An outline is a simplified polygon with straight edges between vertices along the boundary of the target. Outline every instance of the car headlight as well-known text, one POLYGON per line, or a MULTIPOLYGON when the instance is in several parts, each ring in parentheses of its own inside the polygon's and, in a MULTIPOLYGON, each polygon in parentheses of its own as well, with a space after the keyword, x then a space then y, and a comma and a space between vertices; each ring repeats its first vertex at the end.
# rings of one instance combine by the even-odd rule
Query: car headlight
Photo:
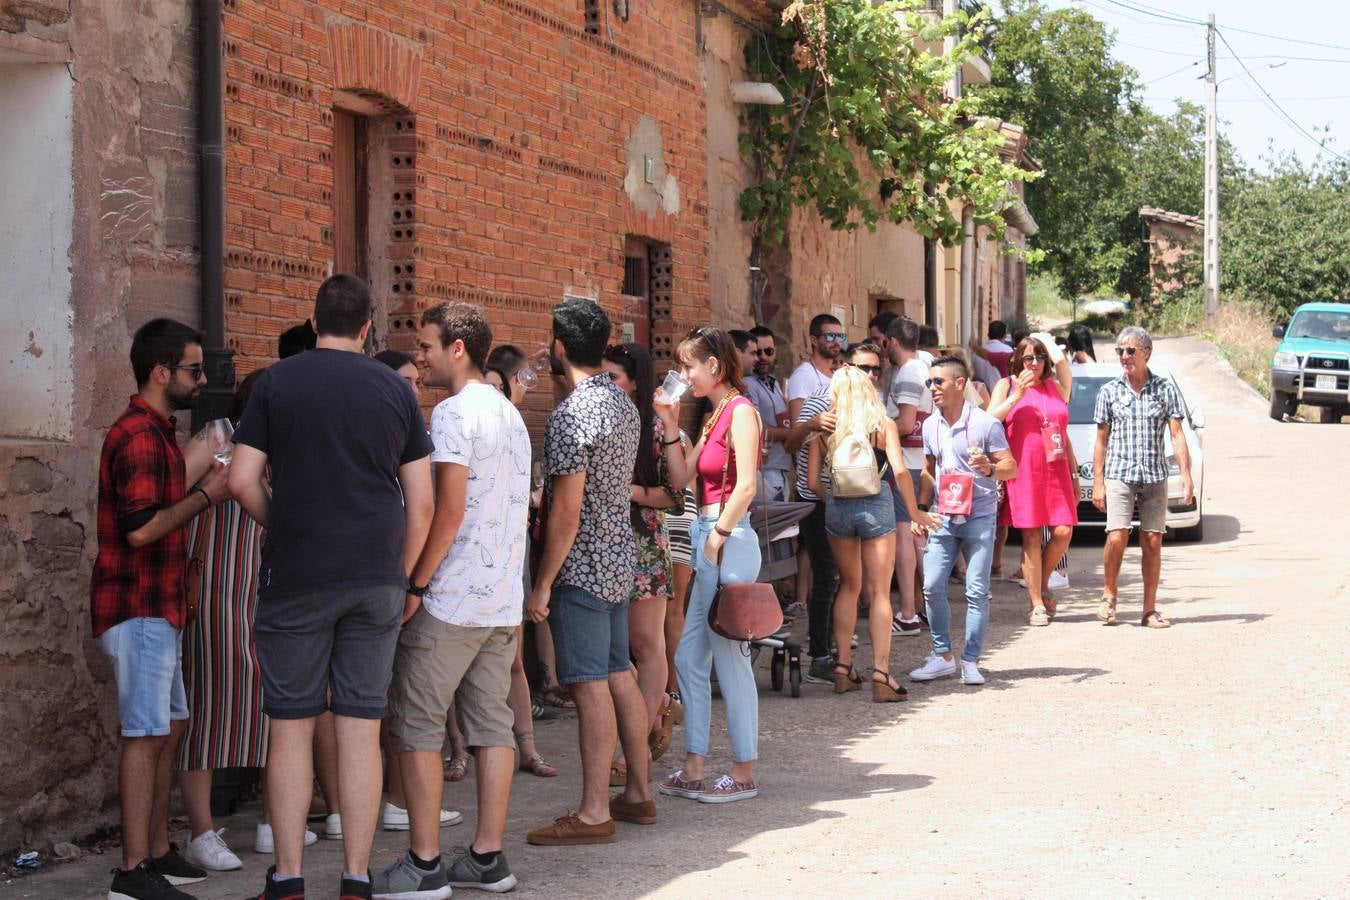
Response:
POLYGON ((1181 470, 1175 456, 1167 456, 1167 471, 1169 477, 1179 477, 1181 470))
POLYGON ((1288 369, 1297 370, 1301 368, 1301 361, 1298 355, 1291 352, 1283 351, 1279 351, 1275 353, 1273 360, 1273 367, 1277 369, 1288 369))

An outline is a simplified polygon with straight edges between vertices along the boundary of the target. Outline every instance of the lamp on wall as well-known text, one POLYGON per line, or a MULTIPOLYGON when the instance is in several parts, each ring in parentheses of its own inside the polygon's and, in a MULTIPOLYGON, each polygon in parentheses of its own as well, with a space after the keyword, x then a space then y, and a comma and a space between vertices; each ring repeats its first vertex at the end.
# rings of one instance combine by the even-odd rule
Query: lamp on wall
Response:
POLYGON ((730 96, 734 102, 744 104, 771 105, 784 105, 784 97, 775 85, 765 82, 732 82, 730 86, 730 96))

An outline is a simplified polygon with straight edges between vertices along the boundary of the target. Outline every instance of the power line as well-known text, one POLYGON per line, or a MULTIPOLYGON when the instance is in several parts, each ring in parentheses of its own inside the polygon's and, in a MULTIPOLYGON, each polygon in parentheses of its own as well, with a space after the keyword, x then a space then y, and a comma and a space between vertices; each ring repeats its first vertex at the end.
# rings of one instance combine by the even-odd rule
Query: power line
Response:
POLYGON ((1186 25, 1198 25, 1202 26, 1207 24, 1199 20, 1182 17, 1140 4, 1122 2, 1122 0, 1104 0, 1114 6, 1158 19, 1186 25))
MULTIPOLYGON (((1350 51, 1350 46, 1332 44, 1276 35, 1229 26, 1225 26, 1225 30, 1276 40, 1330 49, 1350 51)), ((1229 43, 1225 40, 1225 44, 1229 43)))
MULTIPOLYGON (((1119 16, 1129 21, 1146 25, 1151 24, 1174 28, 1183 26, 1175 23, 1161 22, 1150 23, 1118 12, 1103 6, 1091 0, 1072 0, 1072 2, 1081 3, 1099 10, 1106 13, 1119 16)), ((1113 2, 1113 0, 1106 0, 1106 2, 1113 2)))
POLYGON ((1145 86, 1153 84, 1159 81, 1165 80, 1188 70, 1200 64, 1200 60, 1194 60, 1186 65, 1165 75, 1157 77, 1148 81, 1143 82, 1141 86, 1145 86))
MULTIPOLYGON (((1331 95, 1329 96, 1287 97, 1273 98, 1281 102, 1314 102, 1350 100, 1350 95, 1331 95)), ((1224 104, 1239 103, 1266 103, 1265 98, 1255 97, 1247 98, 1228 98, 1224 99, 1224 104)), ((1155 95, 1142 97, 1144 101, 1164 102, 1174 100, 1178 98, 1155 95)))
POLYGON ((1275 99, 1255 77, 1245 62, 1237 53, 1225 36, 1222 31, 1218 31, 1218 36, 1233 55, 1233 59, 1239 64, 1246 76, 1245 80, 1262 94, 1269 103, 1268 107, 1301 135, 1324 151, 1339 159, 1350 162, 1350 156, 1346 156, 1327 146, 1325 140, 1319 140, 1295 120, 1275 99))
MULTIPOLYGON (((1249 60, 1258 60, 1273 59, 1293 61, 1303 61, 1323 63, 1350 64, 1350 58, 1338 58, 1293 56, 1277 54, 1269 54, 1246 57, 1249 60)), ((1225 57, 1220 57, 1220 59, 1230 59, 1236 57, 1225 57)))

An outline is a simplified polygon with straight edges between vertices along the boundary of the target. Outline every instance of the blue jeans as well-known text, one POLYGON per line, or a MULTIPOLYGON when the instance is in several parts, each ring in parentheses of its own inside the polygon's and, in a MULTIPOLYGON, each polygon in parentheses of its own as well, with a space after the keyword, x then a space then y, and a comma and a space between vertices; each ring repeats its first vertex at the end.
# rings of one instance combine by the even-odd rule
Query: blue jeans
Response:
POLYGON ((978 662, 989 618, 989 577, 996 531, 996 515, 970 518, 958 525, 951 523, 952 516, 944 516, 942 527, 929 533, 924 559, 924 593, 935 654, 952 653, 950 633, 950 606, 947 595, 947 584, 959 552, 964 549, 966 561, 966 594, 967 602, 966 633, 962 656, 963 661, 978 662))
MULTIPOLYGON (((757 759, 758 721, 758 694, 747 643, 732 641, 715 634, 708 624, 708 612, 719 583, 719 568, 704 555, 704 545, 718 517, 701 514, 690 526, 695 571, 683 633, 675 657, 676 672, 685 714, 685 753, 708 756, 711 709, 711 669, 715 662, 720 690, 725 702, 733 760, 740 763, 757 759)), ((739 521, 722 547, 721 580, 727 583, 756 582, 761 564, 760 543, 746 516, 739 521)))

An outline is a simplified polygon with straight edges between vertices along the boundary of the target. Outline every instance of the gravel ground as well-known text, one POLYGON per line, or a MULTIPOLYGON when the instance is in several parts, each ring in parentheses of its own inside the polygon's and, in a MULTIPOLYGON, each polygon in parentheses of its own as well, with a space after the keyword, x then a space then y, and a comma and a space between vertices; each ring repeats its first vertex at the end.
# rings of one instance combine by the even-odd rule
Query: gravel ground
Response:
MULTIPOLYGON (((517 776, 506 849, 523 895, 557 898, 814 894, 847 897, 954 894, 1003 897, 1349 896, 1350 798, 1345 685, 1349 664, 1340 644, 1350 622, 1346 540, 1350 519, 1350 481, 1341 476, 1350 432, 1339 427, 1271 422, 1260 399, 1202 341, 1160 340, 1154 357, 1179 375, 1191 401, 1206 411, 1205 542, 1165 545, 1161 607, 1175 623, 1169 632, 1139 629, 1138 550, 1128 551, 1121 592, 1122 626, 1103 629, 1093 618, 1100 585, 1100 537, 1074 541, 1071 587, 1051 628, 1026 627, 1024 594, 1007 582, 997 584, 985 659, 989 684, 969 689, 952 680, 911 687, 909 702, 898 707, 871 704, 865 691, 837 698, 824 686, 806 685, 799 700, 772 692, 761 675, 761 798, 718 808, 659 797, 660 824, 621 827, 619 843, 586 848, 529 848, 523 833, 575 804, 579 789, 574 718, 539 724, 540 747, 564 772, 552 781, 517 776)), ((86 858, 0 887, 0 898, 102 898, 116 853, 86 858)), ((200 898, 240 897, 259 888, 268 859, 241 850, 245 867, 192 888, 200 898)), ((310 896, 333 896, 341 861, 338 844, 322 841, 307 853, 310 896)), ((902 673, 918 663, 928 648, 927 637, 896 642, 890 668, 902 673)), ((247 844, 257 812, 250 808, 223 824, 235 845, 247 844)), ((387 864, 404 847, 401 834, 380 833, 373 868, 387 864)), ((472 787, 448 784, 446 801, 472 819, 472 787)), ((725 734, 715 723, 714 772, 727 765, 725 734)), ((445 831, 445 848, 469 842, 471 824, 445 831)), ((673 753, 655 767, 661 775, 677 764, 673 753)))

